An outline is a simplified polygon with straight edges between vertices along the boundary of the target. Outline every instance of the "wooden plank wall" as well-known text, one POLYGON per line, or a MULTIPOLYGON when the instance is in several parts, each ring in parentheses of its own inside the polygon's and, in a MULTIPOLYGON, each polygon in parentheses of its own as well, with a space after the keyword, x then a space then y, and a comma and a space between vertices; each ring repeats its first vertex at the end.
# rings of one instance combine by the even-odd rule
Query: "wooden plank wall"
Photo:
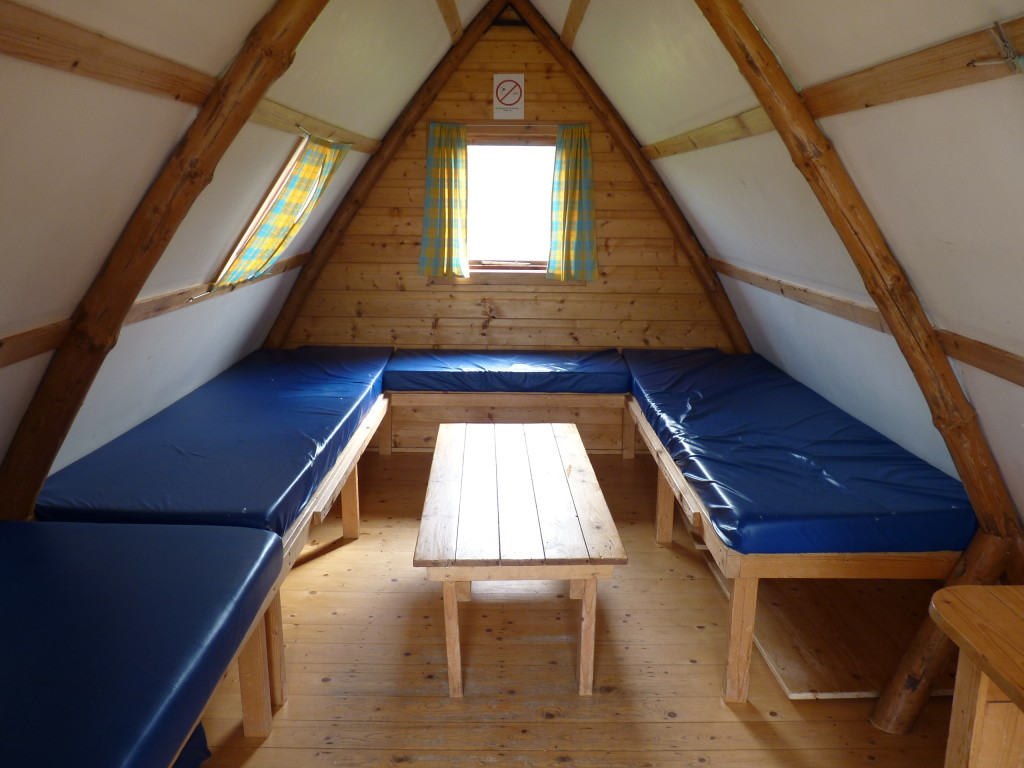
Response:
MULTIPOLYGON (((576 86, 526 26, 494 26, 451 78, 393 160, 341 239, 339 249, 325 269, 294 324, 287 344, 380 345, 414 348, 504 348, 537 349, 653 347, 686 348, 707 346, 731 349, 729 339, 686 258, 634 172, 576 86), (566 285, 547 280, 541 275, 479 275, 464 281, 432 281, 418 274, 428 120, 490 124, 492 73, 521 73, 526 75, 526 122, 547 125, 588 121, 592 132, 600 276, 590 283, 566 285)), ((433 430, 424 426, 425 414, 399 408, 393 413, 394 448, 430 448, 433 430)), ((600 429, 603 437, 587 441, 591 450, 619 450, 622 442, 618 429, 600 429)), ((437 420, 466 418, 464 409, 459 414, 431 413, 437 420)), ((567 411, 565 421, 586 418, 567 411)), ((618 420, 609 415, 607 427, 618 420)))
POLYGON ((642 346, 686 347, 713 346, 727 348, 730 342, 679 247, 627 163, 571 81, 526 27, 493 27, 469 55, 401 149, 342 238, 340 248, 307 301, 288 339, 289 347, 305 343, 382 345, 446 348, 593 348, 642 346), (490 123, 492 73, 526 72, 527 122, 543 123, 590 122, 593 138, 598 227, 600 278, 585 285, 561 285, 537 276, 527 281, 493 280, 486 284, 474 277, 464 284, 431 284, 417 270, 422 216, 427 120, 490 123))

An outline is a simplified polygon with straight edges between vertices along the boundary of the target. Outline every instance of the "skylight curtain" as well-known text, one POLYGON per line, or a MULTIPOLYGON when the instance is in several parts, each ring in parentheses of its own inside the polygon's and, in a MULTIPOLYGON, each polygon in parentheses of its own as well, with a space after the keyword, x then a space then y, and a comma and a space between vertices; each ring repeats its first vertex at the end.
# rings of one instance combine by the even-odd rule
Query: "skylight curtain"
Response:
POLYGON ((589 280, 597 277, 595 221, 592 186, 590 133, 588 124, 558 126, 557 132, 551 208, 551 240, 546 277, 558 280, 589 280))
POLYGON ((352 144, 332 143, 309 137, 287 180, 261 221, 237 255, 215 284, 214 289, 236 284, 255 278, 269 270, 282 255, 309 216, 321 194, 352 144))
POLYGON ((469 273, 467 237, 467 130, 464 124, 433 123, 429 123, 424 212, 419 274, 441 277, 467 277, 469 273))

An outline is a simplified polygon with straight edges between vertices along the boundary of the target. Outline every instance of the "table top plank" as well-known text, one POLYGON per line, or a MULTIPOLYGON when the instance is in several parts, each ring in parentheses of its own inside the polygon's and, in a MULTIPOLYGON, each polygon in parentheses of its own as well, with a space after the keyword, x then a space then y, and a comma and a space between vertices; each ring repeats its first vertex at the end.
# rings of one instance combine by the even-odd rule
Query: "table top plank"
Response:
POLYGON ((500 550, 498 505, 497 463, 494 424, 468 424, 465 429, 464 454, 456 552, 456 560, 459 564, 477 566, 500 564, 500 550))
POLYGON ((524 479, 529 478, 529 459, 523 424, 497 424, 493 426, 496 440, 496 455, 498 486, 500 556, 502 565, 524 565, 543 561, 544 550, 533 485, 524 479))
POLYGON ((461 496, 466 424, 443 424, 439 430, 429 478, 425 502, 414 553, 414 566, 439 566, 452 565, 455 561, 458 524, 461 496))
POLYGON ((549 564, 590 562, 590 556, 575 510, 575 506, 551 424, 524 424, 531 471, 544 549, 544 561, 549 564))
POLYGON ((1024 709, 1024 586, 1006 585, 962 585, 940 589, 933 597, 931 613, 936 622, 957 644, 1000 688, 1019 708, 1024 709))
POLYGON ((576 513, 591 561, 623 564, 627 562, 627 557, 610 512, 577 429, 572 424, 553 424, 552 428, 575 505, 576 513))

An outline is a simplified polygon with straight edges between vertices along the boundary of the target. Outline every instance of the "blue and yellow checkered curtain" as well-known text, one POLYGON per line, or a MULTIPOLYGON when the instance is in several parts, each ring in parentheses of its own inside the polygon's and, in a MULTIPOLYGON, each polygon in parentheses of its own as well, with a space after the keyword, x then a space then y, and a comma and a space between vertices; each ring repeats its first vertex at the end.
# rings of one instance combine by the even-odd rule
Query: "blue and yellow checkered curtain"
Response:
POLYGON ((331 143, 311 137, 307 141, 287 181, 254 233, 250 237, 229 266, 216 282, 214 289, 220 288, 250 280, 264 273, 281 257, 312 211, 320 195, 351 145, 340 143, 331 143))
POLYGON ((595 220, 592 187, 590 136, 589 125, 559 125, 557 132, 551 208, 551 240, 546 277, 558 280, 589 280, 597 277, 595 220))
POLYGON ((419 273, 427 276, 465 277, 469 275, 467 236, 467 130, 464 124, 429 123, 423 226, 419 273))

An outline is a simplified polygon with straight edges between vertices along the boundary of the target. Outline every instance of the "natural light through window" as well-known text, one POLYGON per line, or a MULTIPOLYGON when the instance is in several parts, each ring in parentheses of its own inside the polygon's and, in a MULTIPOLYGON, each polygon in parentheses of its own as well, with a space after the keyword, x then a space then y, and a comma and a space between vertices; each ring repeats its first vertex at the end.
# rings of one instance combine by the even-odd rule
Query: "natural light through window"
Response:
POLYGON ((468 149, 468 251, 471 265, 480 268, 498 268, 537 267, 546 265, 550 242, 550 213, 552 180, 555 146, 514 146, 470 145, 468 149))

